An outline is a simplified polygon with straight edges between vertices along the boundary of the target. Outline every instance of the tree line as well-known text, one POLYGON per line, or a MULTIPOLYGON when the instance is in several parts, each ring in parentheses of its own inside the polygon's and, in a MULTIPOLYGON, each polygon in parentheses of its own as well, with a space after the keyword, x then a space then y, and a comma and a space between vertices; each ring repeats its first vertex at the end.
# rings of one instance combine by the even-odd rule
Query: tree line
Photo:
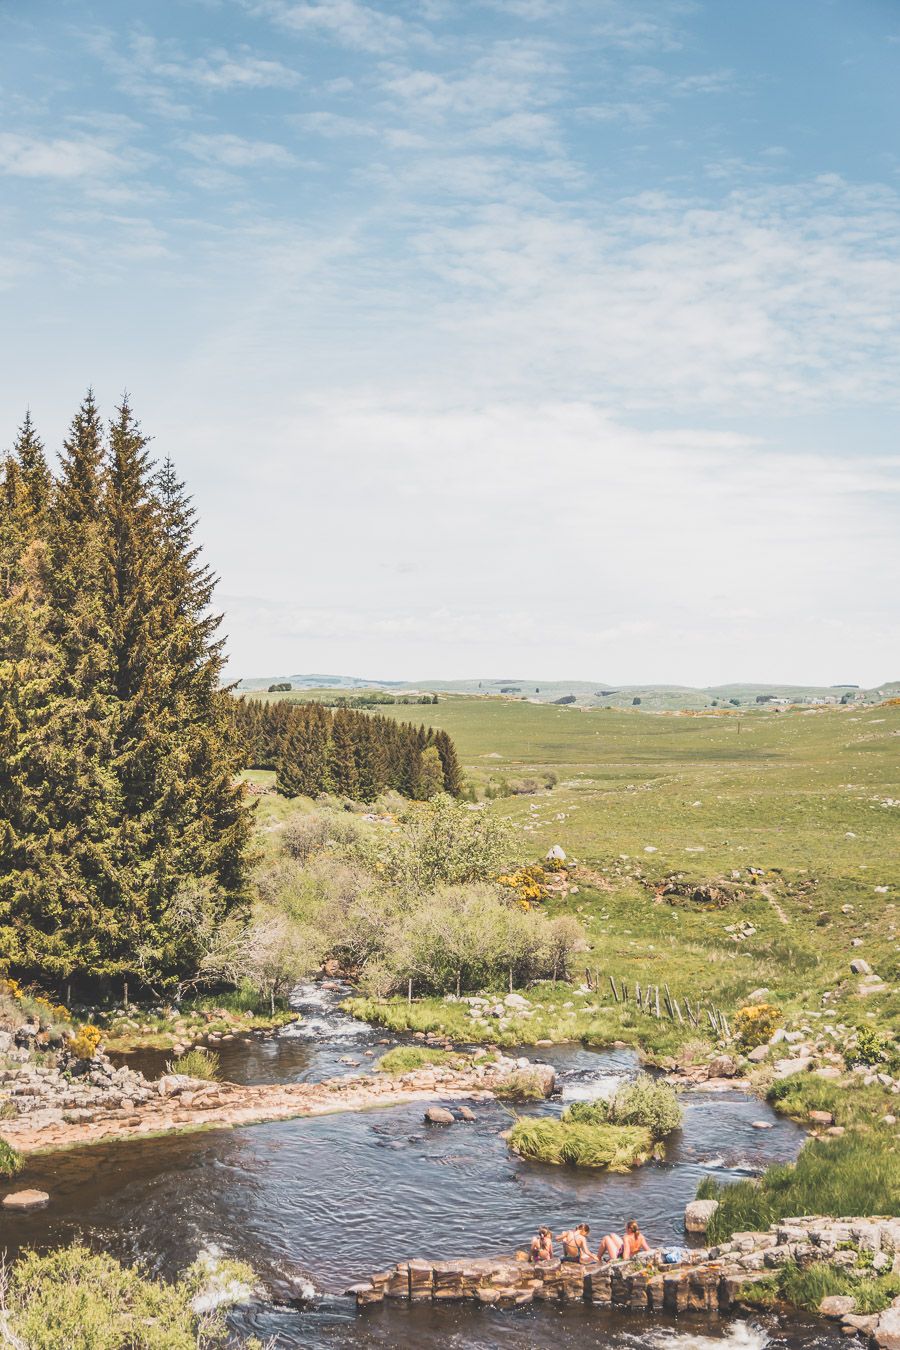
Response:
POLYGON ((126 398, 106 428, 90 391, 70 424, 54 472, 29 415, 2 466, 0 494, 0 961, 58 984, 73 978, 136 977, 154 988, 180 976, 195 961, 194 936, 242 907, 248 896, 249 811, 236 778, 244 753, 231 716, 231 697, 220 689, 223 659, 218 616, 209 610, 215 582, 194 541, 196 514, 170 460, 156 466, 126 398))
POLYGON ((253 767, 277 770, 276 789, 288 797, 328 792, 362 801, 371 801, 386 789, 392 789, 408 797, 426 801, 442 791, 457 797, 462 789, 462 774, 454 745, 447 732, 342 707, 330 710, 319 701, 306 703, 242 698, 233 703, 233 718, 249 764, 253 767))

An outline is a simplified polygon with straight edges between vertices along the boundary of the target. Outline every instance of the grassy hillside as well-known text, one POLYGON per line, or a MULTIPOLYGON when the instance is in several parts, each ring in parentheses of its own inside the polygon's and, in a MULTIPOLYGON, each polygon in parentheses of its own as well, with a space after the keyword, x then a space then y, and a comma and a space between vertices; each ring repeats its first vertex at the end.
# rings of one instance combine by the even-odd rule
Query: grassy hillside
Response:
MULTIPOLYGON (((673 989, 715 995, 726 1006, 762 984, 784 1003, 818 1008, 825 990, 856 1020, 871 1013, 893 1021, 900 1009, 893 987, 898 978, 897 903, 900 886, 900 707, 692 716, 585 710, 449 695, 433 708, 379 708, 389 716, 416 717, 444 728, 453 736, 468 776, 480 787, 552 769, 560 778, 553 791, 499 799, 492 807, 518 824, 523 858, 542 857, 554 843, 584 864, 577 893, 550 904, 576 912, 588 928, 593 948, 588 960, 627 979, 670 983, 673 989), (688 893, 692 885, 733 879, 737 898, 724 908, 706 907, 686 895, 659 899, 655 888, 674 873, 688 893), (885 981, 885 991, 861 997, 848 965, 853 956, 863 956, 885 981), (733 927, 743 922, 756 930, 742 937, 733 927)), ((286 804, 266 798, 262 813, 280 814, 286 804)))
POLYGON ((240 690, 263 694, 270 684, 288 682, 293 684, 292 697, 304 698, 336 695, 351 696, 373 691, 387 692, 397 696, 410 691, 433 691, 482 697, 504 696, 533 702, 552 703, 563 698, 574 700, 579 707, 629 709, 636 706, 645 711, 703 710, 723 706, 757 707, 757 698, 804 704, 817 702, 836 703, 846 694, 848 700, 865 705, 880 702, 886 697, 900 692, 900 683, 886 683, 870 690, 850 686, 821 686, 753 683, 738 683, 704 688, 659 684, 625 685, 570 680, 548 681, 521 678, 473 680, 367 681, 353 677, 295 675, 248 679, 241 682, 240 690))

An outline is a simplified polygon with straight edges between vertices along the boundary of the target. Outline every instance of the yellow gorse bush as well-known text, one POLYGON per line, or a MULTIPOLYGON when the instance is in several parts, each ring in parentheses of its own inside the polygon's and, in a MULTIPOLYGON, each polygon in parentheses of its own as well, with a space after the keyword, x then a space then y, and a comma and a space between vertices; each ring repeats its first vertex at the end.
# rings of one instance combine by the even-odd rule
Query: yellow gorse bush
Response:
POLYGON ((781 1020, 781 1011, 771 1004, 761 1003, 740 1008, 735 1017, 735 1030, 739 1040, 745 1045, 752 1048, 767 1042, 781 1020))
POLYGON ((529 909, 532 903, 545 899, 547 893, 544 883, 544 868, 539 864, 533 864, 499 876, 495 879, 500 886, 512 891, 523 909, 529 909))
POLYGON ((102 1034, 99 1028, 91 1024, 87 1024, 80 1027, 77 1034, 69 1044, 70 1051, 77 1059, 92 1059, 100 1043, 102 1034))

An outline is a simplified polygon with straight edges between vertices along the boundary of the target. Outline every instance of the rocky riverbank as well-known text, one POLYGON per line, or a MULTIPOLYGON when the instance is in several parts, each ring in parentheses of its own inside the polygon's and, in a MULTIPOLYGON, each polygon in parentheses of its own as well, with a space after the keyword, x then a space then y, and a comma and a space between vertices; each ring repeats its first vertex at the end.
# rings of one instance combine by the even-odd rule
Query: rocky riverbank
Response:
MULTIPOLYGON (((441 1261, 409 1260, 377 1273, 347 1291, 363 1309, 387 1299, 442 1302, 469 1301, 500 1308, 513 1308, 539 1301, 562 1302, 577 1300, 621 1311, 707 1314, 714 1317, 762 1302, 770 1304, 773 1275, 790 1262, 804 1270, 817 1263, 900 1272, 900 1218, 860 1218, 834 1219, 806 1216, 781 1220, 767 1231, 739 1233, 718 1247, 682 1251, 680 1261, 666 1262, 661 1254, 610 1264, 572 1265, 555 1259, 534 1265, 518 1258, 465 1258, 441 1261)), ((845 1333, 863 1338, 875 1350, 900 1350, 900 1298, 878 1314, 857 1314, 853 1297, 824 1299, 819 1312, 841 1323, 845 1333)))
MULTIPOLYGON (((153 1082, 126 1068, 114 1068, 104 1054, 98 1054, 76 1074, 70 1064, 52 1067, 36 1062, 22 1050, 26 1061, 4 1071, 0 1094, 8 1103, 0 1134, 21 1153, 63 1148, 110 1139, 137 1137, 186 1129, 228 1127, 338 1111, 361 1110, 418 1101, 489 1098, 522 1071, 522 1061, 502 1056, 460 1069, 434 1066, 399 1075, 369 1074, 340 1076, 315 1084, 272 1084, 248 1086, 199 1080, 171 1073, 153 1082)), ((553 1091, 554 1073, 549 1065, 529 1064, 529 1070, 539 1076, 547 1096, 553 1091)))

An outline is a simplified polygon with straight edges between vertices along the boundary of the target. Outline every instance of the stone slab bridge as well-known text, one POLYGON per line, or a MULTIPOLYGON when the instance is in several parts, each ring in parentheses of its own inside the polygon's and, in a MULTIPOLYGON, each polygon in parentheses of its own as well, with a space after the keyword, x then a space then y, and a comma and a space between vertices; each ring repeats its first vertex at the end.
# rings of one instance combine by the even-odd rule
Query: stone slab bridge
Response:
MULTIPOLYGON (((900 1273, 900 1217, 833 1218, 801 1216, 781 1220, 766 1231, 737 1233, 721 1246, 684 1251, 682 1262, 666 1264, 659 1253, 625 1262, 579 1265, 555 1260, 533 1264, 521 1257, 465 1258, 439 1261, 413 1260, 399 1263, 346 1290, 362 1309, 389 1299, 440 1302, 467 1300, 507 1310, 540 1301, 580 1301, 621 1311, 707 1314, 714 1317, 740 1307, 754 1306, 753 1285, 770 1280, 789 1261, 805 1269, 820 1262, 866 1271, 900 1273)), ((842 1322, 844 1333, 859 1335, 879 1350, 900 1350, 900 1298, 878 1315, 856 1315, 854 1298, 825 1299, 819 1312, 842 1322)))

